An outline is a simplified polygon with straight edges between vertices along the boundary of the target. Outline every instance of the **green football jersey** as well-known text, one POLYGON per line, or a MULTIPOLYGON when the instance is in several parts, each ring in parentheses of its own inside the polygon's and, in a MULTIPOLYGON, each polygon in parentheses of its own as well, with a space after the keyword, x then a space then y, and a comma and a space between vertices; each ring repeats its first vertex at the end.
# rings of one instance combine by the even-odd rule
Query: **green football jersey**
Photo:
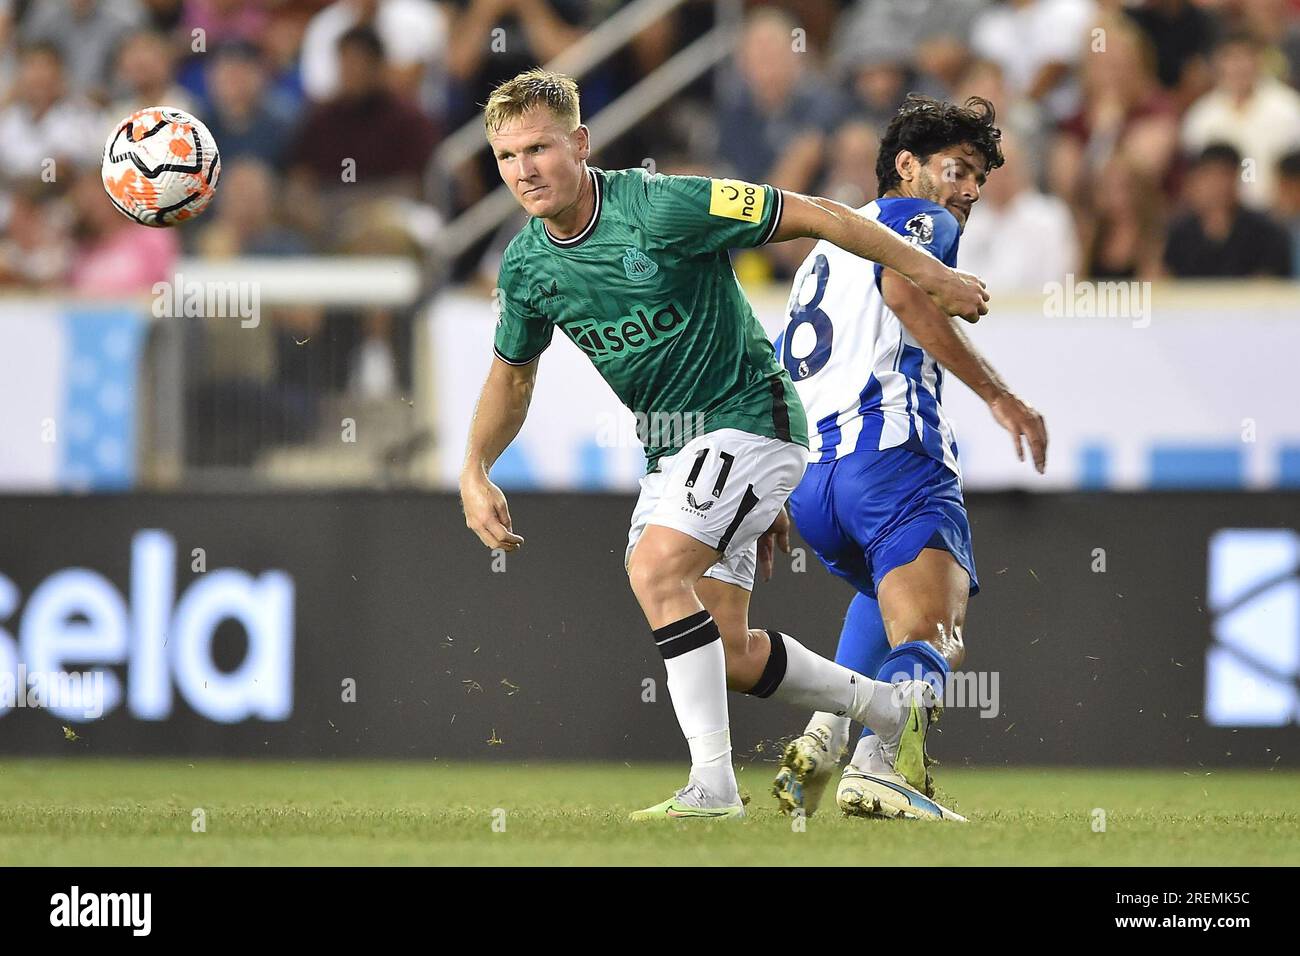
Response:
POLYGON ((531 218, 504 252, 499 275, 499 312, 494 352, 501 361, 517 365, 530 363, 550 344, 555 325, 586 354, 622 402, 634 412, 651 472, 660 458, 701 434, 726 428, 808 445, 806 418, 795 390, 735 276, 727 249, 762 245, 775 233, 781 213, 781 191, 771 186, 693 176, 652 175, 642 168, 608 171, 589 166, 595 190, 595 212, 584 230, 569 239, 554 239, 541 219, 531 218))

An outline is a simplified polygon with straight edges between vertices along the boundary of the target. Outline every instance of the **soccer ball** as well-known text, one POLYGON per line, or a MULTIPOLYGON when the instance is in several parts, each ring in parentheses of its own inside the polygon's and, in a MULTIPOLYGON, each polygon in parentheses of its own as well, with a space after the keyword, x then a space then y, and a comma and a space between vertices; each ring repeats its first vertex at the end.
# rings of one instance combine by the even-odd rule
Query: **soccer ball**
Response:
POLYGON ((109 197, 117 209, 135 222, 154 227, 167 227, 196 217, 207 207, 214 195, 220 171, 220 153, 210 131, 196 118, 181 110, 168 107, 151 107, 137 111, 115 125, 105 145, 102 164, 102 182, 109 197))

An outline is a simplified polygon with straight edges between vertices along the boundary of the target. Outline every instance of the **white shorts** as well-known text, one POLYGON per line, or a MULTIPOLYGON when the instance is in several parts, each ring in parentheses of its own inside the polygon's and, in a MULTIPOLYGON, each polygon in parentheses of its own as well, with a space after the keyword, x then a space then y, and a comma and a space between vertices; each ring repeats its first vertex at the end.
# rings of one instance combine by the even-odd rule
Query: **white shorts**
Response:
POLYGON ((727 427, 694 438, 673 455, 660 458, 658 471, 641 477, 641 491, 632 516, 625 567, 647 524, 660 525, 678 530, 722 552, 722 557, 704 575, 752 591, 756 568, 756 541, 770 526, 800 480, 806 466, 807 450, 798 444, 760 436, 727 427))

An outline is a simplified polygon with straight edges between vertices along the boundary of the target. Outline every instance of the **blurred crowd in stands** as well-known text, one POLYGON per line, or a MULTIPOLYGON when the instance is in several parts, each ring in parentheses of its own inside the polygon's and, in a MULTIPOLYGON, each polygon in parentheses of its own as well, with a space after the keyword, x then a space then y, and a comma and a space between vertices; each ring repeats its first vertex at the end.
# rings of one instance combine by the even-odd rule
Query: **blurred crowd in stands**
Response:
MULTIPOLYGON (((652 164, 658 172, 728 175, 861 205, 876 197, 875 158, 880 133, 911 90, 958 100, 977 93, 994 101, 1004 133, 1006 165, 991 175, 963 237, 959 265, 983 275, 994 293, 1037 292, 1068 274, 1101 279, 1300 277, 1300 0, 778 0, 745 4, 736 53, 610 143, 597 141, 593 163, 609 168, 652 164)), ((0 286, 98 296, 138 293, 171 276, 181 255, 213 258, 357 254, 405 255, 427 267, 441 229, 498 185, 489 150, 450 169, 438 165, 437 149, 457 128, 472 122, 496 82, 558 56, 630 0, 0 0, 0 286), (151 230, 130 224, 107 202, 99 183, 99 154, 111 125, 135 109, 158 104, 186 108, 207 123, 221 148, 223 172, 216 202, 201 220, 183 229, 151 230)), ((389 310, 278 311, 268 348, 276 380, 384 397, 410 380, 402 333, 410 318, 389 310), (294 350, 314 335, 330 347, 294 350)), ((594 115, 713 26, 719 10, 711 0, 688 0, 580 80, 585 118, 594 115)), ((499 251, 522 223, 521 212, 448 264, 451 280, 492 287, 499 251)), ((745 282, 788 279, 809 247, 797 241, 736 255, 745 282)))
MULTIPOLYGON (((968 265, 1002 289, 1033 290, 1067 272, 1096 277, 1295 275, 1300 259, 1300 0, 785 0, 749 6, 736 55, 614 143, 597 143, 596 163, 610 167, 653 163, 658 171, 726 174, 861 205, 875 196, 874 164, 877 139, 908 90, 959 100, 976 93, 994 101, 1005 131, 1007 165, 992 176, 962 244, 968 265)), ((428 253, 439 227, 496 186, 490 154, 442 172, 431 162, 440 140, 470 121, 495 82, 561 53, 626 0, 0 0, 0 212, 5 228, 0 274, 6 284, 113 294, 146 287, 180 251, 213 257, 369 252, 428 253), (222 149, 223 181, 215 210, 194 229, 158 232, 129 228, 95 190, 98 159, 108 127, 134 109, 163 103, 192 111, 207 123, 222 149)), ((585 114, 592 116, 712 25, 714 4, 690 0, 582 81, 585 114)), ((458 278, 492 273, 482 247, 456 266, 458 278)), ((773 250, 766 270, 785 277, 801 255, 773 250)))
MULTIPOLYGON (((1090 0, 861 0, 829 11, 825 24, 805 23, 818 57, 792 52, 787 37, 804 24, 808 3, 786 11, 766 7, 752 13, 718 108, 717 149, 701 167, 720 162, 743 178, 765 180, 858 205, 875 197, 874 158, 879 136, 909 89, 959 101, 977 93, 995 103, 1004 133, 1006 165, 990 177, 963 237, 959 265, 983 276, 993 291, 1042 293, 1043 285, 1068 275, 1104 279, 1300 276, 1300 6, 1287 0, 1094 2, 1090 0)), ((766 252, 776 276, 788 274, 806 251, 795 243, 766 252)))

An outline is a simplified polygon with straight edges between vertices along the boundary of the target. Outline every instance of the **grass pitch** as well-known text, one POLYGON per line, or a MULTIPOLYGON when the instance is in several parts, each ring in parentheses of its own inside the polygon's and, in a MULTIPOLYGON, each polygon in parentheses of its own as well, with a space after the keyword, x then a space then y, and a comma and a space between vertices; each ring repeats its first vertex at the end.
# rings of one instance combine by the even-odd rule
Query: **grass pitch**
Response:
POLYGON ((830 805, 800 828, 778 812, 767 790, 775 764, 752 764, 740 771, 741 787, 752 795, 749 820, 735 823, 631 824, 626 813, 666 798, 682 782, 683 766, 638 765, 255 762, 77 759, 0 761, 0 865, 360 865, 383 864, 601 865, 869 865, 918 864, 1223 865, 1300 864, 1300 772, 1258 772, 942 769, 940 797, 973 820, 969 825, 845 819, 830 805))

